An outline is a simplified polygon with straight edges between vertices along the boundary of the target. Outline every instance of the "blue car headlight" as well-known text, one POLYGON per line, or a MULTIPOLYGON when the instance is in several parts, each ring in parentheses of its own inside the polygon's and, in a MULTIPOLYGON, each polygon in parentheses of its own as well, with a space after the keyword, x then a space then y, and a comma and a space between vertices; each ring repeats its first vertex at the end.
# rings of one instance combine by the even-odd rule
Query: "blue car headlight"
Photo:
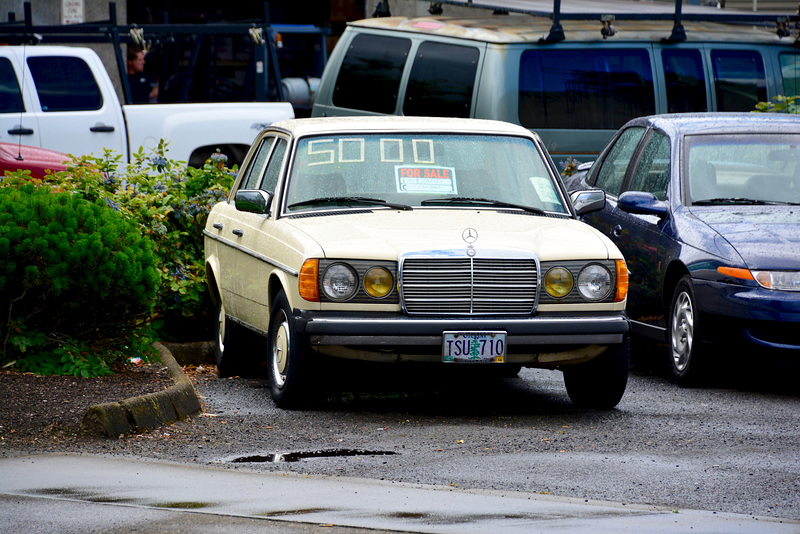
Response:
POLYGON ((754 278, 761 286, 770 289, 786 291, 800 291, 800 272, 796 271, 751 271, 754 278))

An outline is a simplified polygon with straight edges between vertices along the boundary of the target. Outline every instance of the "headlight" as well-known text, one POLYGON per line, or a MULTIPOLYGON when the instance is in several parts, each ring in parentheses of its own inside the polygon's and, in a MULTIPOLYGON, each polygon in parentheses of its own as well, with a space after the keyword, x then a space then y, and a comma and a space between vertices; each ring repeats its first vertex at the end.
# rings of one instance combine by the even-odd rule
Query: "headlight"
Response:
POLYGON ((341 263, 336 263, 329 266, 324 272, 322 278, 322 285, 324 294, 332 300, 339 301, 349 300, 356 292, 358 288, 358 277, 355 271, 350 267, 341 263))
POLYGON ((578 276, 578 289, 582 296, 588 300, 595 301, 601 300, 607 296, 612 288, 612 279, 611 274, 607 268, 599 264, 589 264, 581 270, 578 276))
POLYGON ((570 293, 573 287, 573 277, 568 269, 561 267, 554 267, 545 273, 544 284, 547 293, 556 298, 561 298, 570 293))
POLYGON ((758 283, 763 287, 770 289, 788 291, 800 291, 800 272, 782 271, 751 271, 753 276, 758 283))
POLYGON ((393 278, 390 272, 386 269, 382 267, 373 267, 366 272, 364 276, 364 289, 371 297, 380 298, 384 297, 390 293, 394 284, 393 278))

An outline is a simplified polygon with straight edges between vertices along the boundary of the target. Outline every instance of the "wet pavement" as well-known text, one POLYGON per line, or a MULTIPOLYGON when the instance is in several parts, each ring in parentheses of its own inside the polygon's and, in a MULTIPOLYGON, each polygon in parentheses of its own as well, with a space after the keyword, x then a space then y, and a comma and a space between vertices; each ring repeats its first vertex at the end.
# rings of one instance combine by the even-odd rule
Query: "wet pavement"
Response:
POLYGON ((242 532, 251 531, 292 532, 361 532, 365 529, 428 533, 462 532, 527 533, 534 531, 565 533, 643 532, 676 533, 800 533, 800 522, 746 515, 614 503, 510 491, 483 491, 355 478, 257 472, 244 467, 233 469, 87 455, 82 456, 53 454, 0 458, 0 532, 162 532, 242 532))

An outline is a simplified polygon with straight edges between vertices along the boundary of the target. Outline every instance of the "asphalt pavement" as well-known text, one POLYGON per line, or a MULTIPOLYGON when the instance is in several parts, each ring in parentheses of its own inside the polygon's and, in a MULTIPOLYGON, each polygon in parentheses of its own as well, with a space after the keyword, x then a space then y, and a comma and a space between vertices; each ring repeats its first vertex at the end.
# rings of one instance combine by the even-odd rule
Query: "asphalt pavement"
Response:
POLYGON ((323 529, 327 532, 356 532, 372 530, 427 533, 476 532, 509 533, 627 533, 800 533, 800 522, 747 515, 613 503, 508 491, 479 491, 352 478, 270 473, 98 456, 36 455, 0 459, 0 531, 7 532, 240 532, 253 531, 312 532, 323 529))

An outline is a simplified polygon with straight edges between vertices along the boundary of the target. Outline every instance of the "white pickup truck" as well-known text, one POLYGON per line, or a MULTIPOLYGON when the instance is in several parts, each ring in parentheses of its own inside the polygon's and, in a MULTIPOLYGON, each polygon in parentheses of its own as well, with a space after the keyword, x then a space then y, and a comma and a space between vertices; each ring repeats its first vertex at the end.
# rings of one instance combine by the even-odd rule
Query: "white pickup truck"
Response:
POLYGON ((161 138, 168 141, 168 157, 199 167, 217 148, 229 156, 229 163, 240 163, 258 133, 273 122, 294 117, 292 104, 285 102, 122 105, 103 63, 94 51, 88 48, 59 46, 0 46, 0 141, 46 148, 74 155, 101 154, 104 148, 120 153, 126 161, 142 146, 147 150, 156 146, 161 138))

